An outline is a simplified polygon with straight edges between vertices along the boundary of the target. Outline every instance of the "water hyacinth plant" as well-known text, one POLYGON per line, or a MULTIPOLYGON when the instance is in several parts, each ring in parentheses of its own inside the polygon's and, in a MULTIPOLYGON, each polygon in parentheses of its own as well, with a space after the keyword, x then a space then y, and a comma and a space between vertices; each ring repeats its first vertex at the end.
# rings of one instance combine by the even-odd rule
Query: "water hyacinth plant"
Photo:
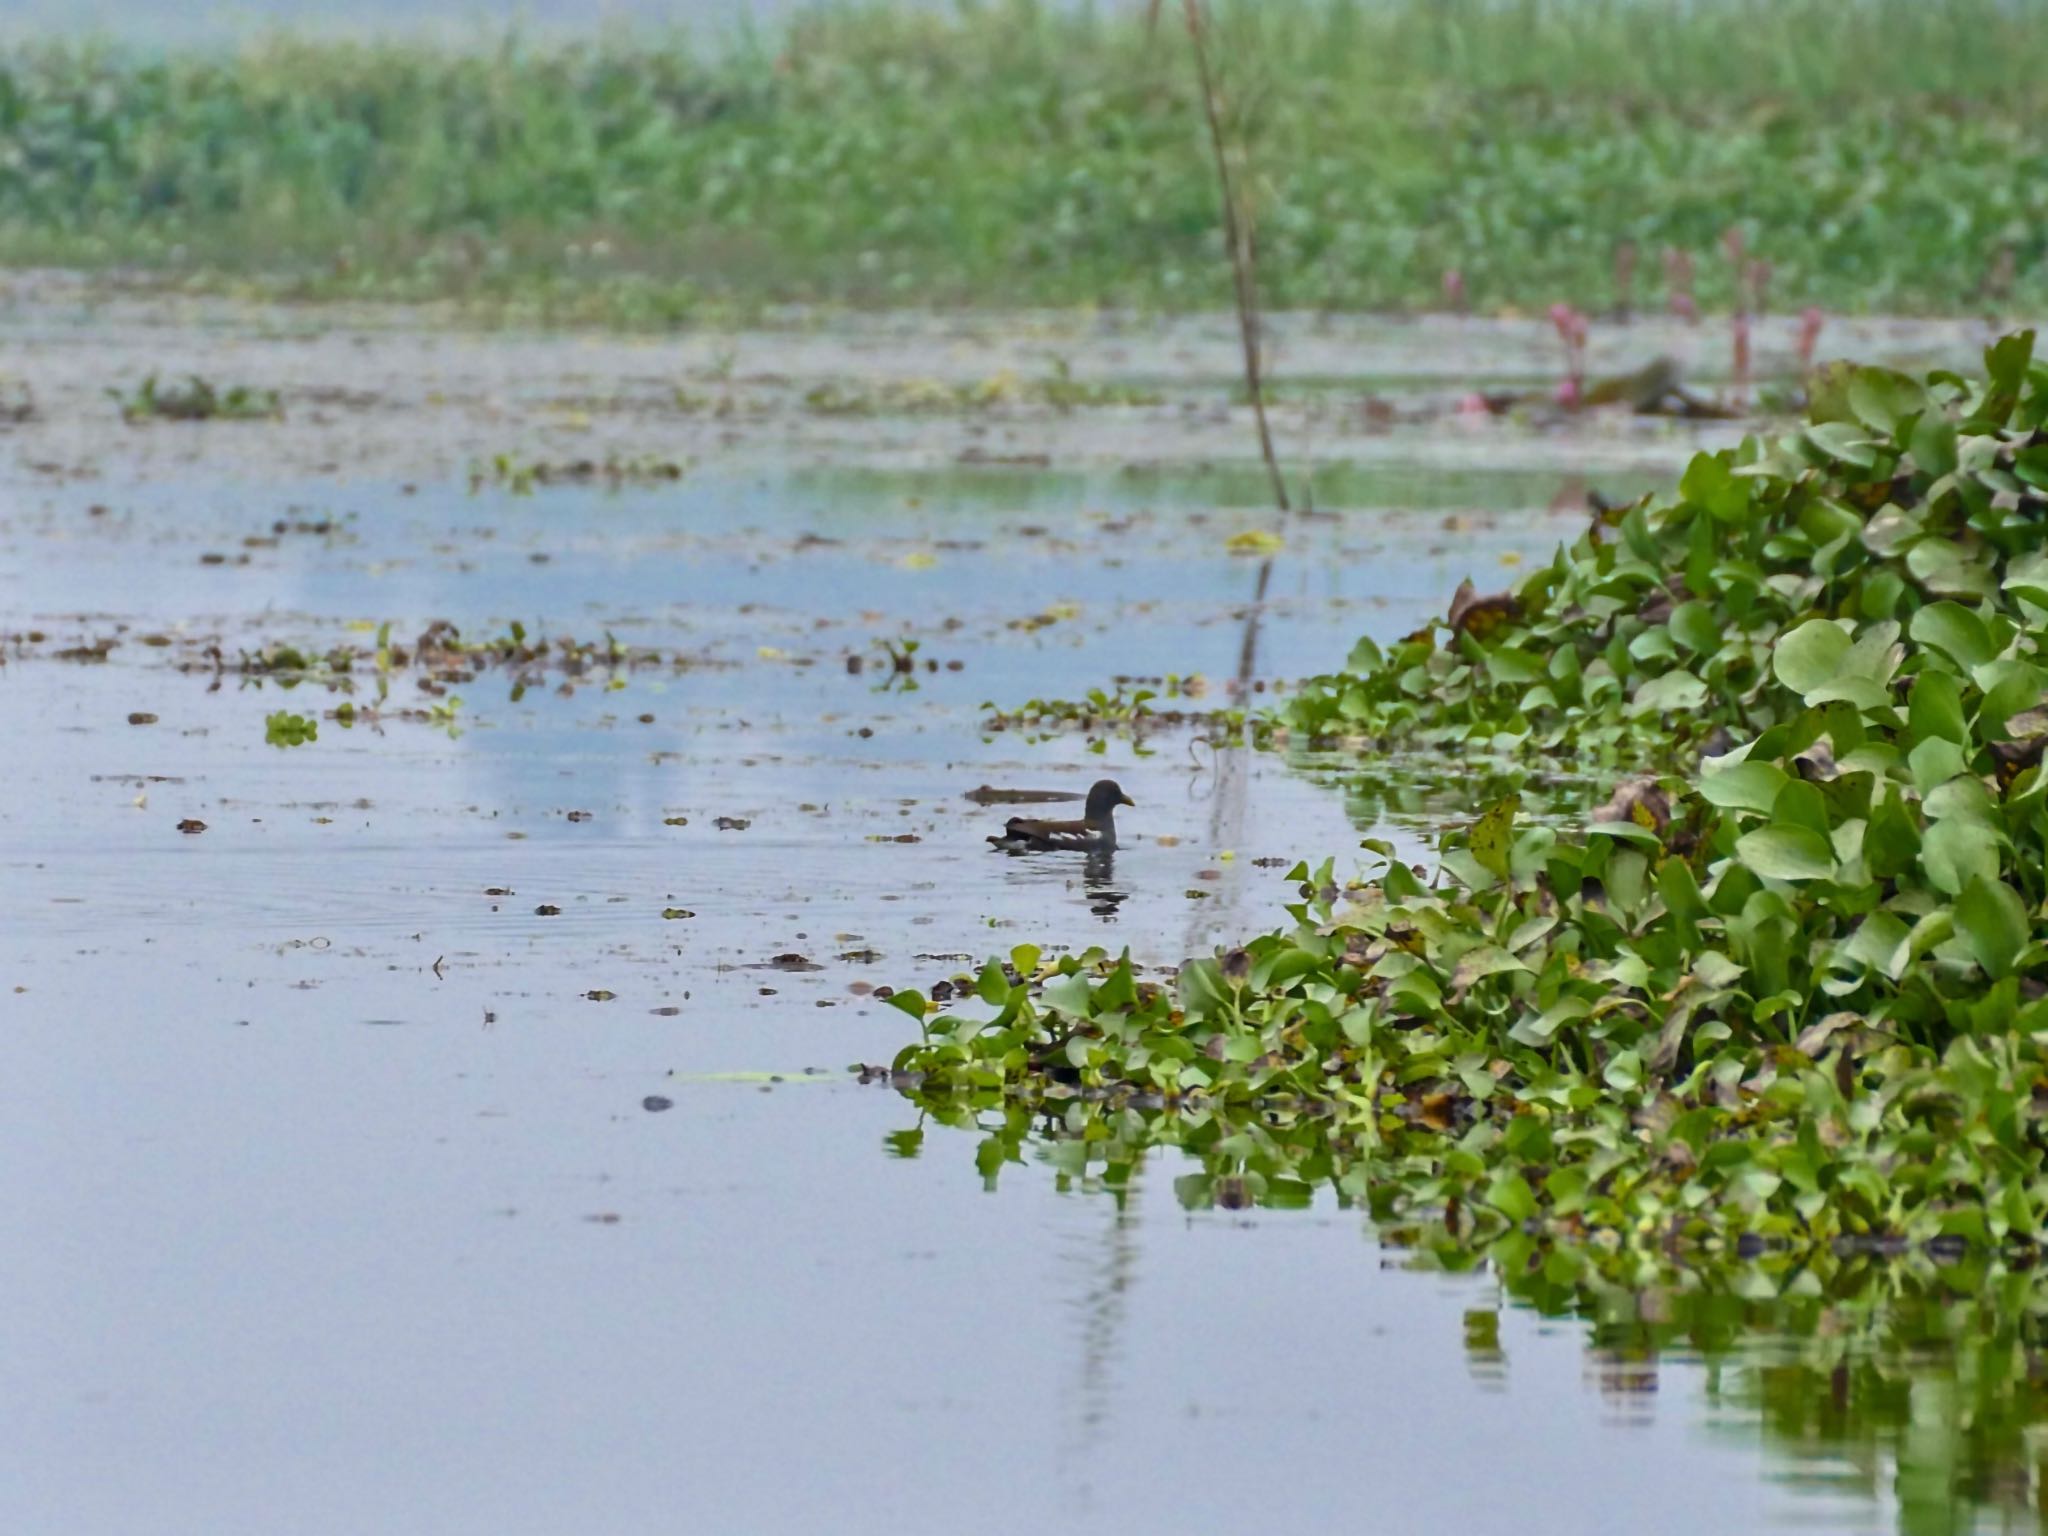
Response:
POLYGON ((1674 497, 1632 505, 1519 588, 1405 642, 1413 654, 1364 654, 1348 686, 1363 688, 1353 716, 1444 743, 1598 751, 1667 765, 1662 777, 1632 779, 1580 830, 1526 824, 1514 793, 1443 838, 1437 870, 1413 869, 1370 840, 1375 865, 1355 876, 1302 864, 1288 925, 1158 978, 1097 950, 1049 962, 1029 945, 988 963, 965 987, 981 1010, 937 1010, 915 991, 892 998, 921 1028, 891 1068, 900 1088, 933 1107, 1217 1118, 1223 1138, 1311 1120, 1319 1127, 1314 1167, 1388 1221, 1428 1219, 1473 1233, 1619 1245, 1901 1243, 2032 1245, 2048 1212, 2048 417, 2048 376, 2025 333, 1991 347, 1981 379, 1839 367, 1819 382, 1811 423, 1794 435, 1696 457, 1674 497))
POLYGON ((1906 624, 1930 601, 1981 600, 2002 576, 2008 549, 2026 553, 2042 537, 2039 447, 2024 442, 2042 405, 2029 333, 1992 348, 1989 378, 1970 386, 1946 374, 1925 385, 1887 370, 1838 365, 1814 374, 1809 423, 1789 436, 1695 457, 1675 491, 1597 513, 1584 536, 1510 590, 1486 596, 1464 587, 1444 618, 1390 645, 1361 639, 1343 671, 1301 684, 1276 723, 1301 737, 1340 743, 1442 747, 1514 758, 1632 765, 1687 761, 1729 734, 1771 725, 1795 702, 1771 674, 1772 647, 1788 629, 1813 612, 1906 624))

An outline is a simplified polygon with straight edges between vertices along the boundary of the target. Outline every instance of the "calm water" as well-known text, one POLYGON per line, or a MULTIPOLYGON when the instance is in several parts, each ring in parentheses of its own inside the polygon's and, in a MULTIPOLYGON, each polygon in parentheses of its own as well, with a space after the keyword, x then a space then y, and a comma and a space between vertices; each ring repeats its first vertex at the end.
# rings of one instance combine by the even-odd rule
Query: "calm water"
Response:
MULTIPOLYGON (((0 692, 10 773, 0 808, 0 1181, 12 1258, 0 1271, 8 1433, 0 1442, 0 1518, 27 1533, 791 1531, 1232 1529, 1712 1531, 1771 1525, 1872 1531, 2031 1527, 2039 1483, 2038 1301, 2028 1283, 1887 1269, 1819 1276, 1758 1269, 1556 1289, 1388 1245, 1324 1190, 1304 1210, 1185 1208, 1174 1185, 1194 1161, 1157 1148, 1121 1195, 1057 1175, 1042 1140, 986 1189, 970 1132, 925 1126, 907 1102, 844 1071, 894 1054, 906 1022, 863 989, 939 978, 969 956, 1030 939, 1104 942, 1158 965, 1276 916, 1286 857, 1347 850, 1386 801, 1163 735, 1148 754, 982 732, 981 700, 1072 695, 1115 674, 1229 674, 1253 568, 1225 540, 1257 520, 1223 481, 988 474, 699 477, 653 491, 467 495, 461 487, 81 483, 0 502, 0 633, 0 692), (344 695, 216 676, 203 652, 410 638, 433 619, 659 647, 657 668, 545 672, 516 699, 501 671, 458 686, 457 734, 414 719, 266 747, 267 713, 331 709, 344 695), (1139 801, 1108 875, 981 851, 1002 814, 962 798, 982 782, 1076 789, 1105 771, 1139 801), (936 670, 902 692, 876 662, 906 620, 936 670), (57 660, 58 649, 110 637, 107 661, 57 660)), ((1541 474, 1381 472, 1342 481, 1341 508, 1299 529, 1277 571, 1259 671, 1278 678, 1336 664, 1357 632, 1404 633, 1470 569, 1502 575, 1576 530, 1573 489, 1541 474)), ((402 672, 392 702, 432 704, 402 672)))

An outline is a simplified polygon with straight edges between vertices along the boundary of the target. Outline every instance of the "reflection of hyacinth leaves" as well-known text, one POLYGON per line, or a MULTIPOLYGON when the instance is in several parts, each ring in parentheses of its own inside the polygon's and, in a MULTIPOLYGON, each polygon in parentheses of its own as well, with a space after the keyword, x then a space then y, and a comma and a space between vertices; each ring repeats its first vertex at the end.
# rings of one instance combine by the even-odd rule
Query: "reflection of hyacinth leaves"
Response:
MULTIPOLYGON (((1935 380, 1925 391, 1885 374, 1849 381, 1869 421, 1697 463, 1664 533, 1679 530, 1671 568, 1654 565, 1659 525, 1635 508, 1619 545, 1588 549, 1577 564, 1627 572, 1619 597, 1661 588, 1675 610, 1652 626, 1639 599, 1608 607, 1599 625, 1620 635, 1672 634, 1676 610, 1712 591, 1733 635, 1715 655, 1755 674, 1736 690, 1732 666, 1687 667, 1682 656, 1607 697, 1631 700, 1654 678, 1682 677, 1755 734, 1702 764, 1697 778, 1631 782, 1577 835, 1520 820, 1514 796, 1443 840, 1440 877, 1429 883, 1398 861, 1358 884, 1303 865, 1290 927, 1182 968, 1169 988, 1097 953, 1044 966, 1029 948, 984 968, 974 986, 994 1015, 936 1014, 914 993, 896 999, 926 1030, 895 1064, 917 1094, 1054 1105, 1076 1097, 1138 1108, 1311 1116, 1341 1130, 1356 1149, 1357 1189, 1390 1215, 1449 1206, 1489 1220, 1666 1239, 1751 1232, 1798 1243, 1852 1235, 2031 1240, 2048 1214, 2048 1058, 2048 785, 2040 761, 2048 736, 2048 523, 2037 487, 2048 486, 2048 381, 2020 337, 1994 348, 1988 381, 1935 380), (1798 539, 1807 570, 1759 547, 1739 561, 1721 536, 1754 512, 1768 490, 1772 546, 1798 539)), ((1562 716, 1560 741, 1633 718, 1604 706, 1562 716)), ((1586 621, 1559 617, 1560 655, 1586 621)))
MULTIPOLYGON (((2037 1367, 2048 1308, 2048 1276, 2037 1263, 1942 1244, 1934 1254, 1857 1251, 1711 1253, 1562 1242, 1448 1201, 1448 1221, 1374 1221, 1377 1244, 1406 1267, 1467 1272, 1484 1263, 1507 1305, 1580 1320, 1599 1380, 1639 1392, 1655 1381, 1661 1356, 1710 1365, 1704 1385, 1725 1429, 1754 1421, 1766 1444, 1809 1461, 1832 1454, 1851 1486, 1897 1498, 1904 1532, 1969 1530, 1972 1510, 1997 1510, 2029 1529, 2042 1455, 2038 1427, 2048 1420, 2048 1390, 2037 1367)), ((1374 1153, 1372 1136, 1324 1117, 1137 1110, 1075 1099, 1049 1119, 1019 1107, 978 1111, 960 1095, 926 1099, 922 1116, 979 1137, 977 1159, 987 1181, 1048 1177, 1062 1188, 1121 1200, 1167 1173, 1184 1207, 1289 1210, 1319 1197, 1383 1211, 1401 1180, 1426 1178, 1430 1162, 1374 1153)), ((1464 1314, 1465 1347, 1476 1368, 1498 1371, 1504 1357, 1499 1303, 1464 1314)), ((888 1137, 895 1156, 921 1156, 927 1140, 923 1126, 888 1137)), ((969 1143, 951 1139, 963 1163, 969 1143)))
MULTIPOLYGON (((1362 639, 1342 673, 1310 681, 1287 706, 1281 722, 1298 733, 1631 763, 1687 760, 1727 731, 1750 732, 1781 721, 1800 698, 1779 685, 1770 661, 1778 636, 1806 617, 1909 627, 1923 606, 1995 603, 2009 580, 2025 583, 2048 542, 2048 446, 2032 440, 2043 410, 2039 369, 2030 370, 2032 336, 2021 333, 1991 348, 1984 381, 1937 374, 1924 385, 1887 370, 1839 366, 1816 378, 1810 425, 1785 437, 1695 457, 1675 492, 1601 515, 1583 539, 1510 591, 1483 597, 1464 587, 1444 620, 1386 647, 1362 639)), ((1862 632, 1847 703, 1881 686, 1889 643, 1875 626, 1862 632)), ((1840 657, 1818 650, 1792 661, 1801 682, 1840 657)))

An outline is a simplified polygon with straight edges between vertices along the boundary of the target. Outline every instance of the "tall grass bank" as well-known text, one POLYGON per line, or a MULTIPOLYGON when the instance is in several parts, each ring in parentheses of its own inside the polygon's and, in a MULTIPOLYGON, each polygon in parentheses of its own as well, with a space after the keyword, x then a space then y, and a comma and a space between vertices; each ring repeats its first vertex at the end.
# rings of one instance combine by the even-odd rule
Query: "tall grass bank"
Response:
MULTIPOLYGON (((939 15, 865 4, 813 12, 782 30, 712 47, 667 35, 479 48, 271 39, 238 51, 141 56, 111 44, 26 46, 0 57, 0 261, 143 269, 211 282, 248 277, 309 296, 450 297, 629 324, 675 321, 708 301, 1213 306, 1229 302, 1201 116, 1172 6, 1151 26, 1142 2, 1082 9, 985 2, 939 15)), ((1729 305, 1748 281, 1767 305, 1903 311, 2039 310, 2048 288, 2048 0, 1699 0, 1264 0, 1218 8, 1228 126, 1246 148, 1264 283, 1276 306, 1364 308, 1729 305)))

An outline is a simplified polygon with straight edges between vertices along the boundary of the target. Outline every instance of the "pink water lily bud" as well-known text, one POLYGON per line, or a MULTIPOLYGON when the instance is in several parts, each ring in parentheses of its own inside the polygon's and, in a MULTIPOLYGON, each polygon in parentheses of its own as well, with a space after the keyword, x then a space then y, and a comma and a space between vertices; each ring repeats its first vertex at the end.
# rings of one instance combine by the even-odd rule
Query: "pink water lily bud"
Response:
POLYGON ((1549 316, 1555 329, 1568 349, 1578 349, 1583 347, 1588 335, 1589 322, 1586 314, 1569 304, 1560 302, 1552 305, 1549 311, 1549 316))

